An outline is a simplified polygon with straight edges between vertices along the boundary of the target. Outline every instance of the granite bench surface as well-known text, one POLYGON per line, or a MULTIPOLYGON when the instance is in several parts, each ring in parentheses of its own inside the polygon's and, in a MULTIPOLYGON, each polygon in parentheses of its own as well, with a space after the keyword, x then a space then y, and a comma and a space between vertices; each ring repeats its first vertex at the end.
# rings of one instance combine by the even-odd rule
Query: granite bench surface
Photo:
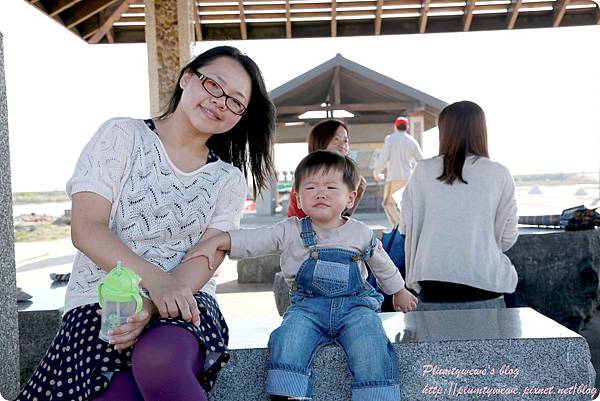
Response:
POLYGON ((21 384, 28 380, 54 338, 61 324, 67 282, 53 283, 47 275, 39 275, 36 279, 33 275, 17 274, 17 283, 28 293, 32 296, 31 300, 17 303, 19 335, 20 377, 21 384))
MULTIPOLYGON (((402 399, 407 400, 525 400, 591 400, 595 373, 590 361, 589 347, 584 338, 530 308, 509 309, 414 312, 408 314, 396 313, 380 313, 386 333, 399 355, 402 399)), ((231 359, 221 372, 210 398, 213 401, 269 400, 263 392, 268 339, 272 330, 279 326, 281 319, 266 319, 229 322, 231 359)), ((328 345, 318 350, 313 362, 314 376, 314 401, 346 401, 351 399, 351 378, 343 351, 338 346, 328 345)))

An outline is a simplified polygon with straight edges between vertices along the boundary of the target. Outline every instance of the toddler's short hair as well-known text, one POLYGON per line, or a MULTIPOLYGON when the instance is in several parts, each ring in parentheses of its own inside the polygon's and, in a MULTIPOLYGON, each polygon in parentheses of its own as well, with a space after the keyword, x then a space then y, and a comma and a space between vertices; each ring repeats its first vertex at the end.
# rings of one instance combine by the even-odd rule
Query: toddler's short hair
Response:
POLYGON ((294 173, 295 188, 299 193, 301 181, 307 176, 320 172, 326 173, 332 169, 342 172, 344 185, 345 183, 351 192, 357 189, 360 179, 358 168, 352 159, 339 153, 325 150, 319 150, 309 153, 298 165, 294 173))

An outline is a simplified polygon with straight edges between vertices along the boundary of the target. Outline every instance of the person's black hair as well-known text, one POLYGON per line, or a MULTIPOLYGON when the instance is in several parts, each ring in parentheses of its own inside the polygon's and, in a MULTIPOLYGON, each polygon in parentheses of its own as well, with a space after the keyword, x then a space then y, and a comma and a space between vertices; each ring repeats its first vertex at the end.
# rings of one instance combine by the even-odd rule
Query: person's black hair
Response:
POLYGON ((331 170, 342 172, 343 177, 343 181, 351 192, 357 189, 360 180, 360 176, 358 168, 353 160, 349 157, 336 152, 324 150, 318 150, 308 154, 298 165, 294 174, 296 191, 299 192, 302 180, 307 176, 321 172, 325 174, 331 170))
POLYGON ((184 73, 189 70, 196 70, 220 57, 229 57, 237 61, 251 77, 251 95, 246 112, 235 126, 227 132, 211 136, 207 142, 207 146, 222 160, 232 164, 239 168, 247 178, 249 169, 253 179, 253 188, 255 195, 258 190, 266 188, 275 174, 272 151, 275 125, 275 108, 267 92, 261 72, 254 61, 236 48, 229 46, 219 46, 208 50, 196 57, 181 70, 177 79, 173 93, 165 110, 158 118, 162 119, 174 113, 181 99, 183 90, 180 86, 180 82, 184 73))

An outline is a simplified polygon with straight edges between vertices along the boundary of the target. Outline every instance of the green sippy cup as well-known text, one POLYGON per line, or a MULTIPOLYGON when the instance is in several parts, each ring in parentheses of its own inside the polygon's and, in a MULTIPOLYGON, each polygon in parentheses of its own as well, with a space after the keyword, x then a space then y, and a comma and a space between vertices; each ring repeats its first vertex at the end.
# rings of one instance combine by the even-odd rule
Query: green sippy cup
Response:
POLYGON ((121 266, 120 260, 116 267, 108 273, 98 287, 98 295, 99 303, 102 308, 101 329, 98 337, 108 343, 108 331, 127 322, 128 317, 141 311, 143 303, 140 293, 139 284, 142 278, 133 271, 125 267, 121 266))

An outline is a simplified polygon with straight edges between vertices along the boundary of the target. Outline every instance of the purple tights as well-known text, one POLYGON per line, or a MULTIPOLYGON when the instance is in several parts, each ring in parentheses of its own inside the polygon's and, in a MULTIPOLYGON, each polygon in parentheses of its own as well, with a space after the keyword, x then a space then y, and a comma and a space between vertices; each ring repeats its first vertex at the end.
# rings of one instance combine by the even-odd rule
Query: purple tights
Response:
POLYGON ((155 326, 145 331, 135 346, 132 355, 132 370, 114 373, 106 391, 94 400, 97 401, 153 401, 166 400, 207 401, 207 396, 198 381, 197 377, 201 370, 204 363, 205 352, 194 335, 185 329, 177 326, 155 326))

